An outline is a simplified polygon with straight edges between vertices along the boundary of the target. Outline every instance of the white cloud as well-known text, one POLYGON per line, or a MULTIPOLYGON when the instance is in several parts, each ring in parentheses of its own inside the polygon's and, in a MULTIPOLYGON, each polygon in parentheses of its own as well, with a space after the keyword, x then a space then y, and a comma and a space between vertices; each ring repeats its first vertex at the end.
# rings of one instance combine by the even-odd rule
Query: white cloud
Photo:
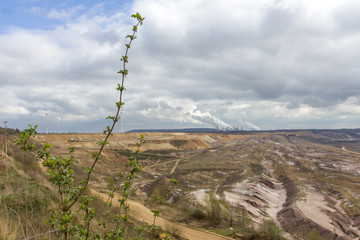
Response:
POLYGON ((84 6, 79 5, 74 7, 63 9, 51 9, 49 13, 48 12, 48 17, 51 18, 63 20, 68 20, 77 15, 79 11, 84 9, 84 6))
POLYGON ((244 125, 245 131, 246 129, 253 130, 260 130, 260 128, 252 123, 248 122, 246 122, 244 123, 245 127, 244 125))
POLYGON ((35 15, 42 15, 43 11, 44 10, 40 7, 36 6, 32 7, 31 6, 28 10, 27 8, 27 11, 35 15))
MULTIPOLYGON (((360 59, 360 30, 356 24, 358 16, 353 11, 356 1, 286 1, 250 0, 246 1, 182 0, 138 0, 133 3, 132 9, 141 13, 146 19, 130 51, 125 97, 127 117, 126 129, 137 128, 192 126, 218 126, 222 128, 241 125, 256 129, 331 127, 357 126, 360 112, 359 76, 360 71, 357 65, 360 59)), ((61 114, 69 124, 69 131, 98 131, 106 116, 112 113, 117 96, 114 88, 119 77, 116 73, 121 65, 119 59, 124 50, 125 36, 131 32, 130 13, 119 10, 110 13, 101 5, 89 7, 68 5, 48 11, 47 16, 56 19, 61 23, 48 30, 14 28, 0 35, 0 50, 0 92, 12 92, 3 96, 8 105, 7 110, 0 111, 0 116, 5 119, 8 114, 31 117, 19 120, 19 124, 25 121, 43 123, 43 112, 50 112, 54 122, 61 114), (80 125, 81 129, 75 130, 77 120, 92 123, 94 127, 80 125)), ((45 9, 34 7, 31 11, 35 14, 44 14, 45 9)))
POLYGON ((24 115, 29 114, 29 112, 26 108, 19 106, 13 106, 5 105, 0 108, 0 113, 6 115, 24 115))

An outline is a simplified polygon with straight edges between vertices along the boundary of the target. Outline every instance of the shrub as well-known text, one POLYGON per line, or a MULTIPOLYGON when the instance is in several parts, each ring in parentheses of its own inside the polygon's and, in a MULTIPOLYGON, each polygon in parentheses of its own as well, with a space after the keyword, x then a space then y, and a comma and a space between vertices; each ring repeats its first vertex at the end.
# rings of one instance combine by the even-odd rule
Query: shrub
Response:
POLYGON ((262 224, 261 225, 259 233, 260 233, 261 239, 266 240, 285 240, 287 239, 283 237, 283 232, 281 228, 272 220, 263 220, 262 224))
POLYGON ((306 239, 309 240, 324 240, 324 239, 319 233, 316 229, 312 229, 310 233, 308 234, 306 239))
POLYGON ((206 213, 208 220, 212 223, 216 225, 221 223, 222 220, 223 210, 224 209, 220 200, 219 199, 218 200, 214 191, 211 191, 208 196, 206 200, 206 213))
POLYGON ((88 167, 74 172, 74 168, 76 161, 73 154, 75 147, 69 148, 69 156, 65 158, 58 156, 53 156, 50 150, 54 145, 47 143, 39 147, 32 142, 32 137, 36 137, 36 133, 37 126, 32 127, 29 123, 30 128, 23 131, 15 142, 20 145, 22 150, 28 150, 36 154, 37 158, 42 159, 42 165, 47 168, 46 173, 49 177, 48 181, 57 187, 59 199, 59 205, 57 210, 50 213, 49 226, 58 231, 66 240, 73 237, 77 239, 100 239, 105 236, 108 239, 123 239, 125 232, 124 224, 129 218, 128 214, 129 208, 127 201, 130 194, 129 190, 135 177, 142 169, 140 162, 138 161, 140 145, 145 142, 144 135, 140 136, 139 143, 136 144, 137 150, 129 157, 129 161, 126 165, 126 171, 117 173, 122 180, 122 185, 110 186, 108 194, 109 197, 106 203, 106 207, 111 207, 116 190, 120 192, 118 200, 119 204, 119 208, 114 218, 114 227, 110 229, 106 229, 108 225, 103 219, 99 219, 99 228, 105 229, 105 233, 94 230, 94 225, 92 220, 98 215, 97 211, 93 206, 94 200, 88 193, 88 185, 97 162, 101 159, 104 148, 109 144, 108 140, 111 135, 116 124, 120 118, 120 110, 125 103, 123 101, 123 95, 125 78, 128 74, 126 67, 128 60, 128 53, 131 44, 136 38, 136 34, 139 26, 143 24, 144 18, 138 13, 131 16, 136 19, 137 23, 133 27, 133 33, 127 36, 129 40, 128 44, 125 44, 126 48, 125 54, 121 57, 122 65, 122 69, 118 72, 121 76, 120 84, 118 83, 116 89, 119 93, 119 100, 116 104, 116 112, 114 116, 109 116, 105 119, 111 120, 111 124, 104 129, 104 140, 97 143, 99 147, 98 151, 93 153, 89 158, 93 163, 88 167), (80 177, 78 177, 80 171, 80 177))
POLYGON ((197 220, 202 220, 206 219, 207 216, 206 215, 201 209, 197 208, 195 209, 191 212, 191 217, 197 220))

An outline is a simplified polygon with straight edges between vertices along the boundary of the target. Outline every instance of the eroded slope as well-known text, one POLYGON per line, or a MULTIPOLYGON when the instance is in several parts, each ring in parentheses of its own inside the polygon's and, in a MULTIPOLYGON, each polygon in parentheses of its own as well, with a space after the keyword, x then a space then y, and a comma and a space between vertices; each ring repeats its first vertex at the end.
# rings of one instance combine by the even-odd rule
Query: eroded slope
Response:
MULTIPOLYGON (((247 215, 256 224, 260 224, 263 218, 272 218, 290 234, 306 235, 310 230, 315 229, 326 239, 358 239, 360 229, 360 155, 352 142, 359 140, 357 134, 341 136, 332 141, 330 133, 296 132, 260 133, 248 135, 200 134, 170 133, 144 133, 148 141, 142 148, 143 154, 141 160, 144 167, 143 174, 136 179, 134 194, 139 202, 148 202, 165 181, 163 179, 177 178, 181 182, 174 191, 169 205, 164 206, 165 211, 164 216, 173 221, 185 221, 191 224, 198 225, 195 220, 187 219, 191 216, 184 213, 184 209, 189 210, 199 207, 205 208, 208 193, 213 192, 220 199, 225 200, 232 209, 245 210, 247 215)), ((110 145, 98 167, 95 177, 98 181, 94 186, 104 187, 108 178, 121 169, 126 161, 126 150, 135 150, 138 134, 113 134, 110 145)), ((87 157, 97 148, 96 142, 101 140, 102 134, 65 134, 63 135, 38 135, 38 142, 48 141, 55 144, 54 154, 65 155, 68 147, 73 146, 77 147, 76 156, 80 160, 79 166, 90 165, 91 158, 87 157)))

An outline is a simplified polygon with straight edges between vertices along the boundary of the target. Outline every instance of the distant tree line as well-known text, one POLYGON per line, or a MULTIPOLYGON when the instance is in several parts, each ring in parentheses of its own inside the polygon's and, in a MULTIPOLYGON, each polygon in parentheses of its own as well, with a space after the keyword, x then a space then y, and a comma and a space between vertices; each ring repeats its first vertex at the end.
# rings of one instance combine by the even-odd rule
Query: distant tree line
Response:
MULTIPOLYGON (((22 132, 18 129, 6 128, 6 133, 9 134, 19 134, 22 132)), ((4 133, 4 128, 0 127, 0 134, 4 133)))

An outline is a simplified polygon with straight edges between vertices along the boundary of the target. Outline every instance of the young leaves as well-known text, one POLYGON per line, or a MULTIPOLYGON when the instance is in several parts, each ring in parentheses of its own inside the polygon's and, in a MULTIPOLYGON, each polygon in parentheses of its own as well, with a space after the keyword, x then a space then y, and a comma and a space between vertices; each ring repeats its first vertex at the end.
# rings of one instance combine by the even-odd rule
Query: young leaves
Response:
POLYGON ((124 102, 116 102, 117 107, 119 108, 125 104, 124 102))
MULTIPOLYGON (((29 129, 24 130, 15 141, 20 146, 22 150, 29 150, 35 153, 37 157, 42 159, 43 166, 47 168, 46 175, 48 176, 48 180, 56 186, 58 190, 60 207, 57 211, 51 212, 48 223, 50 227, 58 230, 59 236, 63 235, 65 240, 71 237, 78 239, 124 239, 124 234, 126 230, 121 222, 128 219, 127 213, 130 207, 127 204, 127 200, 130 195, 129 189, 136 174, 141 171, 142 167, 138 159, 140 145, 145 142, 145 138, 141 134, 137 152, 135 152, 130 164, 131 170, 127 174, 120 172, 117 176, 123 180, 123 195, 120 201, 120 213, 122 207, 125 212, 123 218, 119 213, 115 221, 120 221, 112 230, 108 230, 104 232, 94 232, 90 226, 90 221, 96 217, 97 213, 94 208, 89 205, 94 201, 86 192, 91 175, 94 170, 97 163, 101 158, 103 149, 109 144, 108 140, 120 116, 120 108, 125 104, 122 100, 122 94, 125 89, 124 84, 125 77, 129 74, 126 68, 128 61, 128 52, 131 46, 132 41, 136 39, 136 35, 139 25, 143 24, 144 18, 138 13, 132 15, 137 21, 136 25, 132 27, 133 33, 127 36, 129 42, 124 46, 126 47, 125 54, 121 57, 122 69, 117 73, 121 74, 121 83, 118 83, 116 88, 120 93, 119 99, 116 103, 116 114, 105 118, 113 121, 104 131, 105 137, 103 141, 98 142, 99 150, 91 155, 92 159, 92 165, 82 169, 85 174, 85 178, 77 180, 73 168, 76 161, 73 155, 75 149, 74 145, 68 149, 70 153, 68 157, 53 156, 51 152, 52 145, 47 143, 39 148, 30 142, 32 138, 36 136, 37 125, 33 126, 29 125, 29 129), (80 212, 82 216, 80 217, 76 217, 80 212), (82 223, 79 222, 82 217, 82 223)), ((118 187, 113 187, 109 194, 109 198, 114 198, 114 191, 120 188, 120 184, 118 187)), ((98 225, 105 229, 107 224, 102 217, 98 225)), ((113 203, 109 201, 105 204, 110 207, 113 203)))
POLYGON ((145 18, 144 18, 137 12, 137 13, 130 16, 136 19, 137 19, 140 24, 141 25, 142 25, 145 18))

